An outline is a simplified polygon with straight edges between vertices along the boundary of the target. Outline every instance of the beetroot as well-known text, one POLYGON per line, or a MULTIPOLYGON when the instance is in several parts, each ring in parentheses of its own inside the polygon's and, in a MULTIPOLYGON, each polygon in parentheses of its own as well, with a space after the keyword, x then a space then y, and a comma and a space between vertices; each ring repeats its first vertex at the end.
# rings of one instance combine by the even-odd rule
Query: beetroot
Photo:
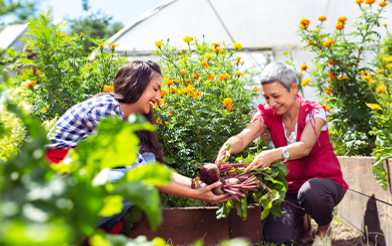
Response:
POLYGON ((212 190, 213 194, 218 195, 223 195, 225 193, 222 188, 223 184, 222 183, 217 187, 216 187, 213 189, 212 190))
POLYGON ((221 185, 213 189, 212 192, 216 195, 221 195, 225 193, 226 193, 226 189, 230 188, 231 184, 232 185, 240 184, 241 183, 239 179, 235 178, 228 178, 223 180, 221 185))
POLYGON ((219 180, 220 174, 219 168, 214 164, 206 164, 208 165, 204 165, 202 169, 201 169, 199 173, 200 175, 200 179, 205 183, 209 185, 219 180))

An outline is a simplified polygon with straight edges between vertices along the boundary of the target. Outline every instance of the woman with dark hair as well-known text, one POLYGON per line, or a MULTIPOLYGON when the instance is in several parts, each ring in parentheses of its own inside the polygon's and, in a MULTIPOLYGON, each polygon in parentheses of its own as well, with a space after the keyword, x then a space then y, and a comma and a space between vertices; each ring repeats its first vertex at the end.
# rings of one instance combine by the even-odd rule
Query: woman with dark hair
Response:
POLYGON ((266 66, 261 75, 261 86, 267 105, 260 105, 254 112, 253 119, 241 133, 227 140, 219 152, 217 159, 219 161, 222 157, 240 152, 252 141, 258 137, 265 129, 269 130, 273 144, 276 148, 261 153, 255 157, 253 161, 244 171, 248 171, 252 168, 266 168, 276 161, 287 162, 289 172, 286 178, 289 187, 285 199, 281 206, 283 217, 277 217, 271 214, 267 217, 263 229, 263 234, 268 241, 279 244, 291 245, 296 242, 302 231, 310 230, 310 216, 318 223, 318 229, 313 246, 331 245, 331 237, 329 227, 333 217, 332 213, 334 208, 342 199, 348 187, 343 178, 339 162, 333 151, 333 147, 329 138, 325 107, 300 97, 297 93, 298 89, 296 81, 296 74, 291 68, 282 63, 276 62, 266 66), (230 150, 226 151, 226 144, 230 144, 230 150))
MULTIPOLYGON (((152 61, 133 61, 120 68, 116 75, 114 82, 114 93, 101 93, 94 97, 78 104, 72 107, 57 121, 48 134, 48 137, 51 143, 47 145, 46 157, 49 162, 58 163, 65 157, 69 149, 77 147, 77 143, 86 138, 93 132, 99 121, 108 116, 116 116, 124 120, 128 118, 130 114, 142 114, 146 116, 151 123, 155 124, 151 110, 155 102, 161 102, 160 92, 162 83, 160 66, 152 61)), ((179 174, 173 173, 172 180, 168 185, 157 187, 160 191, 178 196, 215 203, 229 200, 228 195, 214 195, 211 190, 220 185, 218 182, 207 186, 193 182, 188 178, 179 174)), ((163 161, 163 156, 159 146, 158 139, 155 133, 138 132, 141 137, 142 151, 149 151, 154 153, 158 161, 163 161)), ((119 180, 130 167, 120 167, 110 170, 111 181, 119 180)), ((134 165, 142 165, 146 163, 138 152, 138 160, 134 165)), ((106 228, 109 230, 113 223, 106 228)))

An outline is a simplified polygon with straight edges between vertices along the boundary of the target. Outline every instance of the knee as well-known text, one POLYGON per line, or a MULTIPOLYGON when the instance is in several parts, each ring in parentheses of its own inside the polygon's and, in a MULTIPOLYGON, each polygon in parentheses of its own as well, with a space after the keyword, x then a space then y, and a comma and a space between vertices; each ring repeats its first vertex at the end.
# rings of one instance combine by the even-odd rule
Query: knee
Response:
POLYGON ((293 238, 289 236, 291 233, 287 233, 287 231, 284 233, 282 233, 278 231, 264 230, 263 233, 263 240, 268 241, 266 242, 273 243, 279 245, 283 244, 284 245, 290 245, 294 242, 294 238, 293 238))
POLYGON ((333 209, 333 201, 331 196, 327 190, 325 190, 323 186, 318 185, 317 180, 310 180, 306 182, 305 182, 300 189, 298 193, 298 198, 299 204, 300 206, 311 210, 316 207, 318 208, 322 208, 326 209, 331 206, 333 209))

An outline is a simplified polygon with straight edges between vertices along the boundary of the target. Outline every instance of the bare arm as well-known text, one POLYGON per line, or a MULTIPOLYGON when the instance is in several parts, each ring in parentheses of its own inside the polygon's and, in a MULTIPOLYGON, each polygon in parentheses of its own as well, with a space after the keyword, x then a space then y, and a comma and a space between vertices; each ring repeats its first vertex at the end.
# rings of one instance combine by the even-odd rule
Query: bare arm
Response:
MULTIPOLYGON (((315 133, 310 121, 308 121, 302 133, 300 141, 285 147, 289 152, 290 154, 289 160, 296 160, 308 155, 317 141, 318 137, 320 134, 322 128, 326 122, 320 118, 315 118, 315 126, 317 137, 315 133)), ((252 163, 247 167, 245 171, 249 171, 252 168, 266 167, 270 166, 273 162, 282 160, 281 149, 277 148, 279 149, 274 149, 263 152, 256 156, 252 163)))
POLYGON ((238 153, 242 151, 246 148, 248 144, 258 137, 263 133, 265 129, 265 125, 263 121, 259 119, 257 120, 249 123, 247 127, 240 133, 239 134, 228 139, 223 145, 220 150, 216 159, 216 163, 220 162, 222 157, 225 155, 228 157, 232 154, 234 154, 238 153), (230 144, 230 150, 226 151, 226 144, 230 144))

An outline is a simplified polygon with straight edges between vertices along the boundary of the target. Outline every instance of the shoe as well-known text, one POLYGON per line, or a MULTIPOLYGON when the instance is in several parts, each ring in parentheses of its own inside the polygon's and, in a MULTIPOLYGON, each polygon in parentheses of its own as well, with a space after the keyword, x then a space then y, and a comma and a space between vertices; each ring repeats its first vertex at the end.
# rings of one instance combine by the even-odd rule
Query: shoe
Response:
POLYGON ((331 243, 332 239, 331 236, 325 236, 324 239, 321 239, 321 237, 317 235, 316 235, 314 240, 312 246, 329 246, 333 245, 331 243))

